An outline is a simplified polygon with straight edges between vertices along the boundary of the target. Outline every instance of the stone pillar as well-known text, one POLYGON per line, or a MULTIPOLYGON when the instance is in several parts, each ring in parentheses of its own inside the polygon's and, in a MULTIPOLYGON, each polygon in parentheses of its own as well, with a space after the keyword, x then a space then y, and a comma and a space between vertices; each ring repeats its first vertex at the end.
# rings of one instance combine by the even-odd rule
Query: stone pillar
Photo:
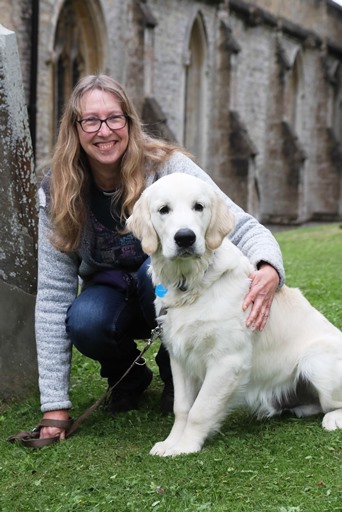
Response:
POLYGON ((33 155, 28 123, 27 108, 25 104, 20 65, 15 33, 8 30, 0 25, 0 200, 0 384, 0 399, 23 396, 37 385, 37 373, 34 331, 34 311, 36 284, 36 256, 37 222, 36 187, 34 175, 33 155))

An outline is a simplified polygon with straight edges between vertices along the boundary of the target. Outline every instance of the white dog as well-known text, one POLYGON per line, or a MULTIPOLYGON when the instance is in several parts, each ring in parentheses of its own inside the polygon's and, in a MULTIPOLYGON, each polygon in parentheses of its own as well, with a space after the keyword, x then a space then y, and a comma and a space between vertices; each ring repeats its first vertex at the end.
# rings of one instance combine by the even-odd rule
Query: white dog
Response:
POLYGON ((205 182, 188 174, 176 173, 159 180, 145 190, 128 220, 128 228, 141 240, 144 251, 151 256, 152 279, 156 285, 162 284, 162 297, 156 298, 156 309, 162 322, 164 342, 170 355, 175 391, 174 411, 175 421, 169 436, 162 442, 156 443, 150 452, 155 455, 166 456, 200 451, 208 435, 217 430, 228 412, 239 405, 246 404, 260 417, 278 415, 284 410, 289 410, 299 417, 324 412, 323 427, 328 430, 342 429, 342 333, 308 303, 299 290, 283 286, 275 295, 267 325, 263 331, 253 331, 246 327, 246 313, 242 309, 243 300, 249 289, 249 275, 253 269, 249 261, 226 237, 233 227, 233 217, 223 199, 205 182))

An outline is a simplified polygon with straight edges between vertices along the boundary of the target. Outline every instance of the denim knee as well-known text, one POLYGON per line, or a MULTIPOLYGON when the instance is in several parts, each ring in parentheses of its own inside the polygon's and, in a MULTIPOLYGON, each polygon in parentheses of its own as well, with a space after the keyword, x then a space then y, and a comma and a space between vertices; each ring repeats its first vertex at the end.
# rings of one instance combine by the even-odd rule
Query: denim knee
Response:
POLYGON ((66 317, 66 331, 72 342, 80 352, 89 357, 100 360, 110 354, 113 357, 116 346, 120 334, 117 330, 117 320, 124 309, 126 305, 125 298, 120 292, 114 291, 108 286, 97 285, 88 288, 81 293, 74 301, 69 308, 66 317))

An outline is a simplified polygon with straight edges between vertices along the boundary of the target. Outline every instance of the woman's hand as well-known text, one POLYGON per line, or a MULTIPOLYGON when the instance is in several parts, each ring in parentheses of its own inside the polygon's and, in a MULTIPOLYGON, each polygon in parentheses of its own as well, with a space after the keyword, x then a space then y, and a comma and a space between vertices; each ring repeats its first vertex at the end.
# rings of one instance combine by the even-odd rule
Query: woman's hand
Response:
POLYGON ((246 323, 247 327, 252 326, 252 330, 258 329, 262 331, 266 325, 275 293, 279 284, 279 276, 276 270, 269 263, 262 263, 258 270, 254 271, 250 274, 251 282, 249 291, 243 303, 243 310, 246 311, 251 304, 252 306, 246 323))
MULTIPOLYGON (((40 431, 40 439, 55 437, 57 437, 61 440, 65 440, 65 430, 60 428, 52 427, 42 427, 40 431)), ((44 419, 65 420, 69 420, 69 410, 57 410, 55 411, 51 411, 44 413, 43 418, 44 419)))

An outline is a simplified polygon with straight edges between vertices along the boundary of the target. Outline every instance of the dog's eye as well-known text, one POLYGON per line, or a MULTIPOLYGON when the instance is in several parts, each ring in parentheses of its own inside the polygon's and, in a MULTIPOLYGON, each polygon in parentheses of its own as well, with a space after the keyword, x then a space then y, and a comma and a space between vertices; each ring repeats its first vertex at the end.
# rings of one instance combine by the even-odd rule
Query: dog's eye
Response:
POLYGON ((161 215, 169 214, 170 210, 169 206, 165 205, 166 206, 163 206, 158 210, 161 215))
POLYGON ((197 202, 197 203, 194 204, 193 208, 195 211, 202 212, 204 208, 203 204, 197 202))

